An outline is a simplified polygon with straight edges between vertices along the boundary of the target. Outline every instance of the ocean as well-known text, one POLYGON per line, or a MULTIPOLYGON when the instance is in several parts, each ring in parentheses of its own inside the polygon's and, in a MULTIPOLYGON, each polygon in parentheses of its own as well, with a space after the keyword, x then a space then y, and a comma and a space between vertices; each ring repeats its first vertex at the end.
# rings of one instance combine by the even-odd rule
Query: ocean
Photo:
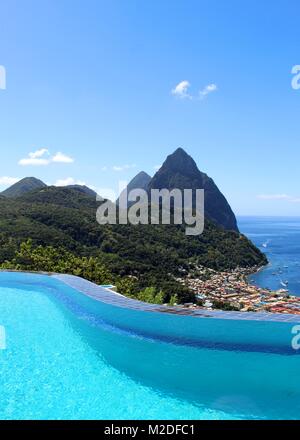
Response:
POLYGON ((238 224, 241 232, 251 239, 260 250, 265 253, 269 261, 268 265, 258 273, 250 276, 250 281, 257 286, 269 288, 273 290, 283 289, 287 289, 291 295, 300 296, 300 217, 238 217, 238 224))

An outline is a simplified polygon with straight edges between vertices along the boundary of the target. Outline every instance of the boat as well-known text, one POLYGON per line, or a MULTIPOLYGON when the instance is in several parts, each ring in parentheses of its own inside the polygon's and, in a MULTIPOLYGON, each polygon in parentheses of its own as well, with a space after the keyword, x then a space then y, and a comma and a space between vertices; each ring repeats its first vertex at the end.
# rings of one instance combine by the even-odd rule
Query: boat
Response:
POLYGON ((271 240, 268 240, 262 244, 263 249, 264 248, 267 248, 270 241, 271 240))

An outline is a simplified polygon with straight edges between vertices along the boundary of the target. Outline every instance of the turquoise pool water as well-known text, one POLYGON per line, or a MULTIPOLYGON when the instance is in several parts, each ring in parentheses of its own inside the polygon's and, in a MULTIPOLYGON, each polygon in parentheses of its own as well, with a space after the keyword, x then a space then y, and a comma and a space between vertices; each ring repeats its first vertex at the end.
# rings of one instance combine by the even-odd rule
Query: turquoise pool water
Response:
MULTIPOLYGON (((278 338, 278 353, 272 352, 277 343, 277 339, 267 338, 257 342, 257 352, 254 344, 249 345, 249 332, 255 340, 255 327, 261 323, 251 322, 253 332, 249 331, 249 323, 177 316, 148 312, 140 312, 108 306, 89 298, 58 281, 46 276, 0 273, 0 325, 5 326, 7 350, 0 350, 0 419, 200 419, 299 418, 300 413, 299 356, 294 352, 284 349, 285 339, 278 338), (243 341, 242 331, 247 342, 243 350, 239 342, 236 349, 226 344, 221 349, 202 347, 193 341, 189 344, 164 337, 160 340, 155 331, 152 338, 147 330, 144 335, 136 329, 144 323, 147 329, 147 319, 159 327, 162 322, 169 330, 173 326, 177 332, 182 328, 208 329, 206 338, 214 339, 214 327, 219 339, 224 328, 224 333, 232 332, 232 340, 243 341), (266 344, 269 340, 271 352, 267 351, 266 344), (123 326, 127 319, 128 327, 123 326)), ((291 324, 267 323, 264 327, 266 331, 278 336, 278 325, 286 336, 291 324)), ((226 334, 223 342, 230 340, 230 335, 226 334)))

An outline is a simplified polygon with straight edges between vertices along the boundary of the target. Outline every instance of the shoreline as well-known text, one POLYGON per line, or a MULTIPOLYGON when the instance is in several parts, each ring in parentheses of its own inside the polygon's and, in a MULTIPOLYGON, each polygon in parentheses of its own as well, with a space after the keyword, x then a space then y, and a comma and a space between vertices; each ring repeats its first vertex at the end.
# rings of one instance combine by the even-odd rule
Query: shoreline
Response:
POLYGON ((194 292, 197 299, 197 305, 190 306, 208 310, 229 310, 245 312, 264 312, 294 314, 300 315, 300 297, 290 294, 287 289, 280 289, 273 291, 268 288, 263 288, 255 285, 248 279, 253 275, 263 270, 267 265, 244 268, 238 268, 231 270, 220 272, 197 265, 196 270, 190 271, 185 278, 177 278, 178 281, 185 285, 194 292))

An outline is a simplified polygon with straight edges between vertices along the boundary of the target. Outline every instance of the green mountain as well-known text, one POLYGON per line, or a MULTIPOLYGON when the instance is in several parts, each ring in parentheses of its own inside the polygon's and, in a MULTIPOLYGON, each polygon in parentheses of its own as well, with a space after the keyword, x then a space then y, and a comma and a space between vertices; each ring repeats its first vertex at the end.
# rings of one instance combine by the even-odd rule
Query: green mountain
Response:
MULTIPOLYGON (((149 176, 146 172, 142 171, 141 171, 130 181, 126 189, 128 194, 132 190, 136 189, 140 189, 147 190, 149 184, 151 180, 151 176, 149 176)), ((121 194, 119 198, 117 199, 116 204, 119 205, 119 201, 121 196, 125 194, 125 189, 121 194)), ((119 207, 123 208, 122 203, 119 207)))
POLYGON ((33 177, 26 177, 13 185, 1 193, 1 195, 2 195, 9 198, 19 197, 28 192, 39 189, 44 188, 47 186, 45 183, 40 180, 33 177))
POLYGON ((0 263, 5 268, 67 272, 82 276, 97 282, 110 281, 116 283, 120 292, 140 298, 149 298, 138 295, 145 289, 152 288, 156 299, 160 297, 162 302, 170 301, 175 294, 179 302, 193 300, 195 296, 175 280, 180 275, 190 269, 190 265, 199 264, 218 270, 266 264, 266 258, 246 237, 234 231, 227 231, 207 219, 204 233, 199 236, 186 236, 184 226, 166 225, 100 225, 96 222, 95 215, 99 202, 89 195, 74 188, 43 187, 42 189, 29 192, 15 199, 0 196, 0 263), (30 246, 21 245, 29 239, 31 239, 30 246))
POLYGON ((73 185, 68 185, 67 188, 73 189, 81 192, 95 199, 97 195, 97 193, 96 192, 85 185, 81 185, 75 184, 73 185))
POLYGON ((160 189, 165 188, 170 190, 175 188, 182 189, 204 189, 205 193, 205 215, 206 217, 227 230, 232 230, 238 232, 237 222, 234 214, 224 195, 220 191, 212 179, 204 173, 199 170, 195 162, 182 148, 178 148, 173 154, 169 155, 161 167, 153 177, 149 184, 149 191, 152 189, 160 189))
MULTIPOLYGON (((22 196, 26 194, 43 188, 47 188, 47 185, 39 179, 32 177, 26 177, 13 185, 1 193, 0 195, 5 197, 12 198, 16 198, 22 196)), ((73 184, 75 185, 69 185, 64 187, 76 190, 92 197, 95 199, 97 195, 95 191, 91 189, 84 185, 73 184)))

